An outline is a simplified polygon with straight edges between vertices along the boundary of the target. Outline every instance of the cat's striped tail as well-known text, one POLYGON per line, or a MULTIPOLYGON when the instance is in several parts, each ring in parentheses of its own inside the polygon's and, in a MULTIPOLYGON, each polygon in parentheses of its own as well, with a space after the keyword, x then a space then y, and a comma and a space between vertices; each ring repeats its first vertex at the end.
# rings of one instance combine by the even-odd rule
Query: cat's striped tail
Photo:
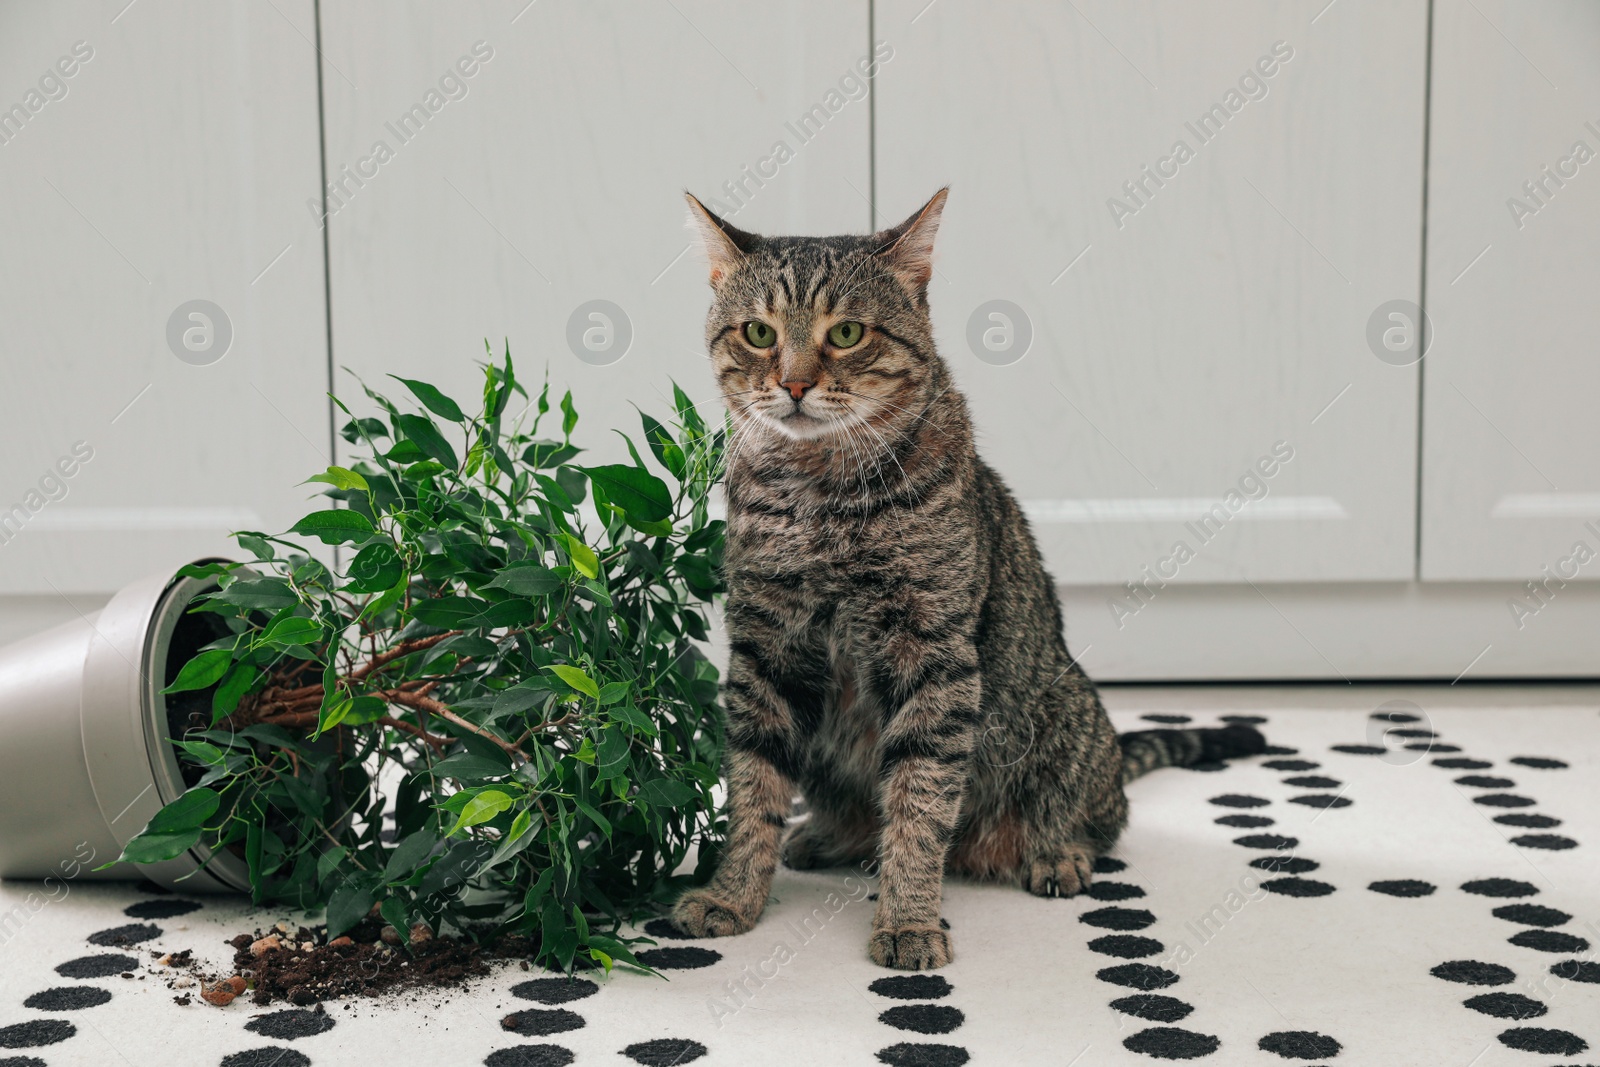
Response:
POLYGON ((1234 724, 1221 728, 1175 729, 1150 729, 1120 734, 1118 738, 1123 754, 1122 781, 1126 783, 1151 771, 1168 766, 1185 766, 1263 753, 1267 741, 1258 730, 1246 725, 1234 724))

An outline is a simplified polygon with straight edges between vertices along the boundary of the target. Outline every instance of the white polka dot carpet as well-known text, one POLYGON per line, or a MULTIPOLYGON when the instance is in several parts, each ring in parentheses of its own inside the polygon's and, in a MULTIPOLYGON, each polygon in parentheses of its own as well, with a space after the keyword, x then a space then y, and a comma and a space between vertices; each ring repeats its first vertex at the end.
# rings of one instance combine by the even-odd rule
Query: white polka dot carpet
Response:
MULTIPOLYGON (((907 975, 874 968, 864 954, 875 886, 858 872, 780 873, 769 909, 755 932, 733 939, 686 941, 651 923, 660 946, 645 956, 667 979, 620 973, 570 984, 506 966, 465 993, 432 991, 399 999, 329 1003, 321 1007, 180 1004, 155 958, 184 948, 223 974, 233 954, 224 939, 293 916, 255 913, 239 901, 142 892, 133 886, 81 884, 46 895, 31 883, 0 884, 0 1067, 82 1064, 281 1066, 398 1062, 524 1067, 567 1064, 1049 1064, 1070 1067, 1190 1059, 1222 1064, 1472 1065, 1600 1063, 1600 716, 1593 707, 1439 709, 1393 704, 1369 713, 1286 709, 1257 716, 1273 752, 1212 769, 1163 770, 1132 785, 1132 823, 1089 894, 1070 900, 1033 898, 1016 889, 948 883, 945 912, 955 941, 956 962, 935 974, 907 975)), ((1136 709, 1115 712, 1119 730, 1148 724, 1136 709)))

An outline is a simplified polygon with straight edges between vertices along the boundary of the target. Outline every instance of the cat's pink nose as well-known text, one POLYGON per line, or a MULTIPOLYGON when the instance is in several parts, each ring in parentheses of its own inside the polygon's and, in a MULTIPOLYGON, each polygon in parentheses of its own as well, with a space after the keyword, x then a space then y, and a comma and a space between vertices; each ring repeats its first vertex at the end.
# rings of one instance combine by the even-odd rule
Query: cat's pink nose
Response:
POLYGON ((780 383, 782 387, 788 389, 792 397, 795 401, 799 401, 803 399, 805 392, 813 387, 814 383, 797 380, 793 380, 780 383))

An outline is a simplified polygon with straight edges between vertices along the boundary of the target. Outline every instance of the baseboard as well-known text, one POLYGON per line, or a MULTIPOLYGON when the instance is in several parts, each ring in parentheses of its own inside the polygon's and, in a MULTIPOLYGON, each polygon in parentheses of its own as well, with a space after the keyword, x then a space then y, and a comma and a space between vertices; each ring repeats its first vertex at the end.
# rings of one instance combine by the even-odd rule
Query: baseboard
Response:
POLYGON ((1532 592, 1526 583, 1375 583, 1178 585, 1142 590, 1137 598, 1125 587, 1063 586, 1069 645, 1095 679, 1107 681, 1380 680, 1453 681, 1474 679, 1593 678, 1600 674, 1600 583, 1578 583, 1532 592))

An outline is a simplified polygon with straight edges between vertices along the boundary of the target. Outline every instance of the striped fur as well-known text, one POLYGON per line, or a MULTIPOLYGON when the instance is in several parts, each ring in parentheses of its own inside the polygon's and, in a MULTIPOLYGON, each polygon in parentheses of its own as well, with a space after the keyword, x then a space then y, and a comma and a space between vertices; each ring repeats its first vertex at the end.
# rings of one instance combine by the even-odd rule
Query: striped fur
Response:
POLYGON ((1183 754, 1173 738, 1119 743, 1092 684, 1067 651, 1056 593, 1016 499, 976 454, 967 406, 934 346, 926 301, 933 240, 946 194, 942 191, 903 225, 866 237, 768 238, 738 231, 689 198, 708 255, 714 299, 707 321, 707 346, 735 431, 729 450, 727 547, 729 842, 713 879, 679 900, 673 918, 685 933, 716 936, 749 931, 763 911, 779 857, 797 869, 876 860, 881 890, 867 951, 878 964, 910 970, 943 966, 952 954, 939 914, 944 871, 1016 882, 1037 895, 1073 895, 1089 883, 1093 858, 1113 842, 1125 824, 1124 768, 1179 762, 1183 754), (845 350, 829 342, 829 329, 843 320, 865 324, 865 339, 845 350), (809 801, 810 818, 785 833, 785 818, 797 788, 809 801), (764 350, 748 341, 744 326, 753 319, 776 330, 776 343, 764 350))

